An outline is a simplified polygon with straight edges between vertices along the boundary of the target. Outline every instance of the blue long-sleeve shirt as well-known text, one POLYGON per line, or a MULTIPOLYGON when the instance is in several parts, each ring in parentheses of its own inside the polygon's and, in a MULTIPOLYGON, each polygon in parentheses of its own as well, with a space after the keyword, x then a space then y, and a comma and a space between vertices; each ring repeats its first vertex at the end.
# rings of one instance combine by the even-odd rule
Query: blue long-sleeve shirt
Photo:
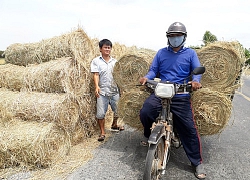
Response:
MULTIPOLYGON (((184 79, 188 77, 191 73, 193 69, 200 66, 200 62, 196 53, 193 49, 189 48, 183 46, 178 52, 174 52, 172 48, 169 46, 159 50, 155 56, 148 72, 145 77, 149 79, 154 79, 157 75, 161 80, 166 81, 168 81, 173 82, 178 84, 182 84, 184 83, 184 79)), ((200 82, 201 76, 202 75, 193 75, 192 80, 195 81, 200 82)))

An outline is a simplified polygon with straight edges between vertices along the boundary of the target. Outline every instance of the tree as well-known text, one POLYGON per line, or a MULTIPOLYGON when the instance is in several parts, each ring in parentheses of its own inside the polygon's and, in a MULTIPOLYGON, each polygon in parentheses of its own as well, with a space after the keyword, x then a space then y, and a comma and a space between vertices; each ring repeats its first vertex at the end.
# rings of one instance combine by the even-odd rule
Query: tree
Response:
POLYGON ((245 48, 245 52, 246 62, 245 63, 250 65, 250 51, 249 50, 245 48))
POLYGON ((209 42, 210 43, 217 41, 217 37, 210 32, 211 31, 206 31, 204 35, 203 36, 203 42, 206 46, 209 42))

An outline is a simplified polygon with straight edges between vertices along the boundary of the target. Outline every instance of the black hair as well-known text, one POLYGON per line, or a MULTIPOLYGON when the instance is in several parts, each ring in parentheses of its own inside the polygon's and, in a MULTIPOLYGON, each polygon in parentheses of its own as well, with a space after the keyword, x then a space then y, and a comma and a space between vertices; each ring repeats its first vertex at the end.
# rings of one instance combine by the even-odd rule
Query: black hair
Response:
POLYGON ((107 39, 104 39, 100 41, 99 44, 99 48, 102 48, 104 44, 105 45, 110 46, 112 49, 112 42, 111 41, 107 39))

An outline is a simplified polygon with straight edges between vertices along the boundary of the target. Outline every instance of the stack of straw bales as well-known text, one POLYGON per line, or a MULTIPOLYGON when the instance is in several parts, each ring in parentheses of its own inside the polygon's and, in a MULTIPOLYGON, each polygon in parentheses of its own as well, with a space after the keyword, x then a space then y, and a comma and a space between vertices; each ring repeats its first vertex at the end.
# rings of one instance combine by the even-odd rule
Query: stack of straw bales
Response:
POLYGON ((224 129, 228 122, 231 114, 232 104, 232 100, 235 90, 239 87, 240 83, 239 82, 241 74, 242 69, 245 61, 244 50, 241 45, 237 42, 222 42, 218 42, 212 43, 201 49, 197 53, 202 65, 206 66, 206 71, 203 75, 201 81, 203 88, 193 93, 192 99, 193 103, 194 110, 194 114, 199 132, 202 135, 210 135, 220 133, 224 129))
MULTIPOLYGON (((18 44, 11 45, 6 49, 5 54, 6 64, 0 67, 0 107, 2 107, 0 113, 0 137, 5 140, 0 143, 0 167, 6 167, 20 165, 37 167, 50 165, 54 158, 63 157, 69 151, 71 144, 76 144, 84 138, 92 135, 95 129, 94 127, 96 123, 95 118, 96 100, 93 91, 93 78, 90 71, 90 64, 92 59, 100 55, 98 44, 99 39, 90 39, 82 29, 79 28, 69 33, 41 41, 36 43, 18 44)), ((137 84, 138 77, 143 75, 147 71, 154 52, 143 49, 139 49, 134 46, 130 47, 115 42, 113 43, 112 56, 116 58, 118 62, 114 73, 125 79, 128 84, 120 83, 121 88, 128 92, 127 88, 131 87, 131 83, 137 84), (123 61, 131 63, 126 66, 123 61)), ((135 105, 138 110, 142 102, 135 105)), ((128 102, 124 106, 130 106, 128 102)), ((121 109, 126 109, 126 107, 121 107, 121 109)))
POLYGON ((94 113, 95 99, 91 92, 91 84, 90 63, 93 58, 94 52, 92 41, 88 37, 82 29, 79 28, 69 33, 49 39, 43 40, 37 43, 21 44, 10 45, 5 52, 5 59, 7 64, 0 66, 0 106, 2 107, 0 113, 0 127, 1 131, 0 136, 2 140, 0 144, 0 167, 6 167, 16 165, 26 165, 35 167, 49 165, 54 157, 63 157, 69 150, 71 144, 75 144, 83 138, 88 137, 92 134, 95 121, 94 113))

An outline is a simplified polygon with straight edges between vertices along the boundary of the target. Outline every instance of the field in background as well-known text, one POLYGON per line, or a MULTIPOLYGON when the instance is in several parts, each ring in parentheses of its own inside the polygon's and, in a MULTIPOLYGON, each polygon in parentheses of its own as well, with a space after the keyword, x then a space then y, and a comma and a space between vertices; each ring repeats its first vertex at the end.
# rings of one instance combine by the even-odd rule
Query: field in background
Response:
POLYGON ((5 64, 5 62, 4 58, 0 58, 0 64, 5 64))

